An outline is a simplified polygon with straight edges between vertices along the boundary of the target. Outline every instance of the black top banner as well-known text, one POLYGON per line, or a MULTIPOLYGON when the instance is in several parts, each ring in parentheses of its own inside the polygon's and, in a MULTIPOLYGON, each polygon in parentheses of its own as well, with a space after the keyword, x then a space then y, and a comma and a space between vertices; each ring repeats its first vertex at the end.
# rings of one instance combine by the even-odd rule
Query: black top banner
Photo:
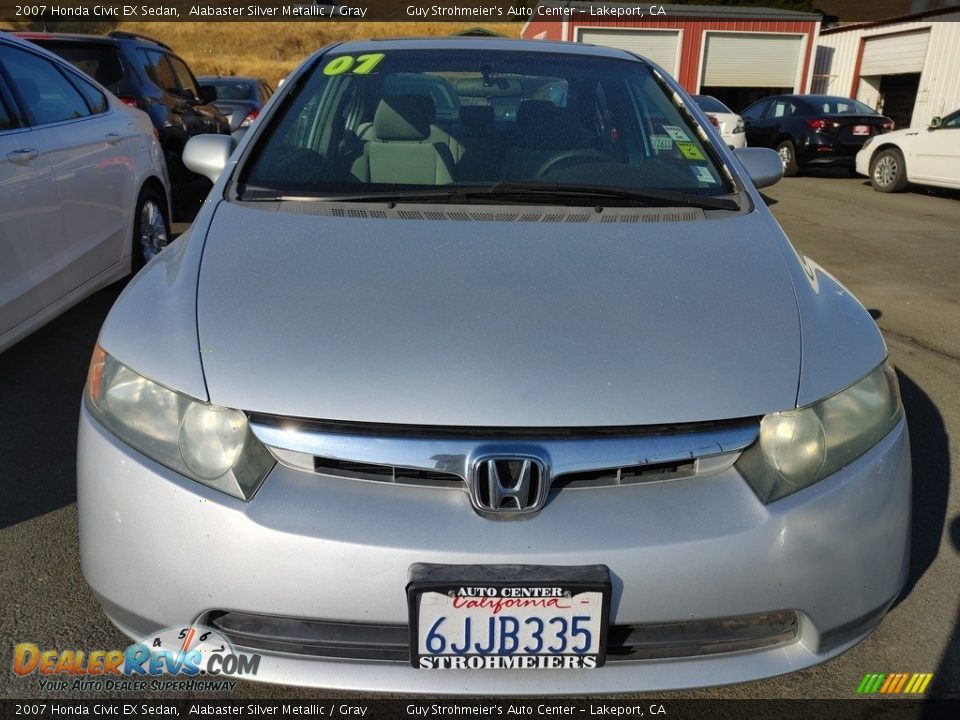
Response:
POLYGON ((120 2, 109 0, 0 0, 0 21, 19 28, 25 23, 51 25, 66 22, 225 22, 249 21, 354 22, 385 21, 484 23, 543 21, 597 21, 729 19, 771 21, 859 22, 871 21, 920 13, 926 20, 953 19, 959 9, 939 0, 884 0, 868 3, 857 0, 703 0, 677 0, 665 4, 609 0, 463 0, 431 2, 400 0, 127 0, 120 2))

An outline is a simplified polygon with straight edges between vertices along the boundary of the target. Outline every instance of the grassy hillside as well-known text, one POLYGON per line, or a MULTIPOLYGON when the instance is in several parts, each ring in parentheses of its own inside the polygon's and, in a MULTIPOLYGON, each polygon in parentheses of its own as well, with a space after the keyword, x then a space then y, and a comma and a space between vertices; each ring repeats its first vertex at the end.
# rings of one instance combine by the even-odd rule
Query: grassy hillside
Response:
MULTIPOLYGON (((186 60, 196 74, 259 75, 274 83, 295 68, 304 57, 328 43, 354 38, 447 35, 476 27, 476 23, 423 22, 304 23, 292 22, 124 22, 114 24, 116 29, 145 34, 167 43, 186 60)), ((103 23, 64 22, 51 29, 68 32, 103 32, 109 28, 103 23)), ((487 28, 504 35, 518 38, 522 23, 490 23, 487 28)))

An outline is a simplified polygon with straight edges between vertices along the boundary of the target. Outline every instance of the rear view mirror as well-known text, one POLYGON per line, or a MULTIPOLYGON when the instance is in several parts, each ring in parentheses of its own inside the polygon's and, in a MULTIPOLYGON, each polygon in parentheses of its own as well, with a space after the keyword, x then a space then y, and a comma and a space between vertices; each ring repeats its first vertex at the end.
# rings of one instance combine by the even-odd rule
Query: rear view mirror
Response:
POLYGON ((206 177, 215 183, 225 166, 234 148, 234 141, 229 135, 200 134, 189 139, 184 149, 182 159, 184 164, 189 170, 206 177))
POLYGON ((756 188, 761 188, 773 185, 783 177, 784 169, 783 161, 776 151, 766 148, 754 148, 748 147, 734 150, 735 156, 739 159, 756 188))

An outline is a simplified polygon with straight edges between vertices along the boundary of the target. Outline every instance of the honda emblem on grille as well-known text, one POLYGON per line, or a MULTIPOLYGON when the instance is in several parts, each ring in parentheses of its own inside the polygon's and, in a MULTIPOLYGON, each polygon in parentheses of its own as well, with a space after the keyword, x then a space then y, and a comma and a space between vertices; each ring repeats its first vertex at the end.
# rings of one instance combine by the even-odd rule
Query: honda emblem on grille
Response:
POLYGON ((546 500, 547 476, 543 462, 534 457, 486 456, 475 460, 472 465, 469 484, 472 501, 478 510, 485 513, 508 514, 521 514, 537 512, 542 508, 546 500))

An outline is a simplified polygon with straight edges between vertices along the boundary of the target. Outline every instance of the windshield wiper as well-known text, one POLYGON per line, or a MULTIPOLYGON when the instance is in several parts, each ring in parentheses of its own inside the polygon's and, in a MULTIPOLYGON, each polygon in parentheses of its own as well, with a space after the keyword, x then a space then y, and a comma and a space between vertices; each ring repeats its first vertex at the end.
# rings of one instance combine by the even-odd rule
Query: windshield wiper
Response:
POLYGON ((482 196, 518 199, 530 198, 539 200, 553 197, 563 199, 588 199, 592 201, 615 200, 627 205, 646 206, 686 206, 707 209, 738 210, 740 205, 732 198, 691 194, 678 191, 658 189, 637 189, 590 185, 576 185, 547 182, 499 182, 472 196, 478 197, 482 196))
POLYGON ((453 186, 443 189, 405 190, 349 194, 303 193, 294 192, 286 193, 251 187, 245 188, 240 199, 259 201, 383 202, 390 203, 421 202, 468 202, 487 199, 500 201, 541 202, 549 200, 565 201, 570 204, 587 199, 591 205, 603 205, 606 201, 620 205, 646 207, 652 206, 663 207, 685 206, 705 209, 738 210, 740 205, 731 198, 690 194, 672 190, 654 189, 637 190, 604 186, 563 184, 551 182, 504 182, 487 185, 453 186))

